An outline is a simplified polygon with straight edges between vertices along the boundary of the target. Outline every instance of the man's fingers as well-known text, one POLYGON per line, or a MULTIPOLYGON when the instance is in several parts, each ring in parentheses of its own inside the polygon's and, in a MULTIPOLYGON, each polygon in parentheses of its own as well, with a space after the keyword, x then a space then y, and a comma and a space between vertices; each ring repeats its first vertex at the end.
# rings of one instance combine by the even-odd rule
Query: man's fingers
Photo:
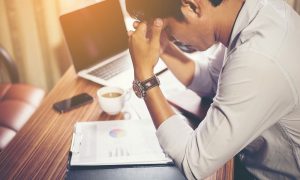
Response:
POLYGON ((146 37, 147 30, 147 26, 145 22, 141 22, 141 24, 140 22, 135 32, 135 34, 141 35, 142 37, 146 37))
POLYGON ((160 43, 160 38, 163 27, 163 23, 162 19, 159 19, 159 18, 155 20, 152 26, 152 34, 151 43, 160 43))

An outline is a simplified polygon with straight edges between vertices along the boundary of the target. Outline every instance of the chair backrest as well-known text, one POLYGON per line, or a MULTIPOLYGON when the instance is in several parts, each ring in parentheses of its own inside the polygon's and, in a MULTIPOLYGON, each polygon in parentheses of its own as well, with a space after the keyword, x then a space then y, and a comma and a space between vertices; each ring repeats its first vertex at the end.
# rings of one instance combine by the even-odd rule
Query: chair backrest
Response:
POLYGON ((11 82, 14 83, 18 83, 19 81, 19 73, 16 65, 13 59, 9 54, 4 48, 0 46, 0 63, 4 65, 4 68, 6 68, 6 72, 7 72, 11 82))

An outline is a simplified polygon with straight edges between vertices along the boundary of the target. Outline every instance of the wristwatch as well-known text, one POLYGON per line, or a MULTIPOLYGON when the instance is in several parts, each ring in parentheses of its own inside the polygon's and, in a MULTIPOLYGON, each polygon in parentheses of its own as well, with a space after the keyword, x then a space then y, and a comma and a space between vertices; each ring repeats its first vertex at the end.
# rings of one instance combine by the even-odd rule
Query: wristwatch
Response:
POLYGON ((144 98, 146 96, 146 92, 150 89, 156 86, 159 86, 160 84, 160 82, 156 75, 155 75, 151 77, 150 78, 143 81, 135 80, 133 82, 132 87, 137 97, 142 98, 144 98))

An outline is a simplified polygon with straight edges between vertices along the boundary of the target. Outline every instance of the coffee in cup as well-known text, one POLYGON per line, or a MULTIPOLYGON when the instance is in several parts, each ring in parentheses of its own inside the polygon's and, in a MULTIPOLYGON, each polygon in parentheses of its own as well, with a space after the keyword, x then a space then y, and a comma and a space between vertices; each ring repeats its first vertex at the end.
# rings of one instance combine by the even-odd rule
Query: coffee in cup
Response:
POLYGON ((122 96, 122 94, 117 92, 108 92, 110 93, 106 93, 102 95, 103 97, 110 98, 115 98, 121 96, 122 96))
POLYGON ((120 88, 116 87, 113 87, 108 86, 100 88, 97 92, 97 95, 100 107, 102 108, 102 110, 108 114, 113 115, 115 115, 121 112, 125 104, 126 100, 130 99, 129 98, 129 93, 120 88))

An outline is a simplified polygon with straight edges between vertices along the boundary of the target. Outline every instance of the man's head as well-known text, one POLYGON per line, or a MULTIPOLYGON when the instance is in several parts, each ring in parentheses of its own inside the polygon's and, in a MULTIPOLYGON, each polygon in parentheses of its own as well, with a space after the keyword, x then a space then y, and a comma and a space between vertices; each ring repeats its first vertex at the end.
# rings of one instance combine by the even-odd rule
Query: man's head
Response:
MULTIPOLYGON (((206 50, 222 38, 220 34, 226 34, 230 37, 231 28, 224 27, 231 24, 232 26, 240 8, 240 5, 243 0, 126 0, 126 5, 128 13, 133 17, 141 21, 150 21, 157 18, 163 19, 165 32, 185 44, 188 44, 198 50, 206 50), (223 29, 227 28, 225 33, 223 29), (220 33, 216 32, 220 30, 220 33)), ((227 43, 225 39, 223 44, 227 43)), ((228 39, 229 37, 224 37, 228 39)))

